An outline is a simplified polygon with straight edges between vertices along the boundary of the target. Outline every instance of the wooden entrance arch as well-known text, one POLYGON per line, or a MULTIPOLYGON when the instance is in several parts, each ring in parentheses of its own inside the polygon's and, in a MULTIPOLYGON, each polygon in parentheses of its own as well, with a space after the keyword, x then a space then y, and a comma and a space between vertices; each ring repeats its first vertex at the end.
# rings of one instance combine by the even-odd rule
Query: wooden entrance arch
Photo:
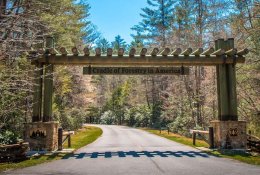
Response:
MULTIPOLYGON (((237 128, 245 125, 244 123, 240 126, 241 122, 238 121, 236 84, 236 64, 245 62, 245 56, 249 51, 246 49, 239 51, 234 47, 234 39, 232 38, 227 40, 219 39, 215 41, 215 48, 211 48, 204 50, 201 48, 195 50, 188 48, 183 51, 178 48, 173 51, 169 48, 165 48, 160 52, 158 48, 153 49, 151 53, 147 54, 147 49, 143 48, 140 53, 137 54, 135 49, 131 49, 128 54, 124 54, 124 49, 119 49, 116 55, 114 54, 112 49, 108 49, 106 55, 101 55, 101 49, 97 48, 94 55, 90 55, 90 50, 86 48, 81 52, 76 48, 72 48, 72 54, 69 54, 67 50, 63 47, 59 49, 59 53, 54 47, 53 38, 49 37, 46 40, 46 48, 38 51, 30 55, 31 62, 36 66, 35 73, 35 81, 33 111, 32 122, 37 123, 42 122, 47 123, 52 121, 52 107, 53 85, 53 66, 58 65, 75 65, 98 66, 103 66, 156 67, 166 67, 168 68, 174 66, 215 66, 217 71, 217 84, 218 106, 218 121, 212 123, 214 129, 216 140, 216 146, 221 147, 229 141, 224 141, 229 139, 233 148, 245 147, 244 143, 240 145, 237 142, 241 137, 232 140, 229 135, 229 130, 233 127, 237 128)), ((239 133, 242 134, 244 139, 244 129, 239 133)))

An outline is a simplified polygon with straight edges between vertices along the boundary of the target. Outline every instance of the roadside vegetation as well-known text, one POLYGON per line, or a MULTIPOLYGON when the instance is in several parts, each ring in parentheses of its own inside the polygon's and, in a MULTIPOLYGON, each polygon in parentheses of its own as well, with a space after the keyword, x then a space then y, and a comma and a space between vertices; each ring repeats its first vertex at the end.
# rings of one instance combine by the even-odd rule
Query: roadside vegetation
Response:
POLYGON ((183 136, 179 134, 174 134, 176 133, 169 132, 169 135, 167 131, 163 130, 160 132, 159 130, 153 129, 144 128, 143 130, 144 130, 153 134, 166 138, 170 140, 175 141, 179 143, 193 147, 207 147, 205 148, 209 147, 208 143, 202 140, 198 139, 196 139, 196 145, 193 145, 193 141, 192 138, 183 136))
MULTIPOLYGON (((221 38, 235 38, 235 47, 239 49, 247 48, 251 51, 246 57, 246 64, 237 64, 237 80, 238 112, 239 120, 244 120, 248 122, 248 129, 252 131, 252 135, 260 137, 260 100, 259 96, 260 92, 260 56, 260 42, 258 38, 260 37, 260 25, 259 14, 260 6, 258 1, 238 0, 197 1, 187 0, 166 0, 162 1, 154 0, 148 0, 146 6, 142 10, 139 23, 132 27, 133 35, 133 41, 126 47, 125 41, 118 36, 112 44, 103 39, 97 43, 98 45, 106 48, 110 47, 116 50, 120 47, 126 48, 126 51, 133 46, 137 49, 138 54, 143 47, 149 48, 149 51, 156 47, 161 49, 168 47, 172 49, 179 48, 184 50, 190 47, 196 49, 214 47, 214 40, 221 38)), ((212 120, 218 120, 218 108, 216 74, 216 67, 194 66, 190 68, 190 75, 184 76, 93 76, 93 83, 97 90, 97 104, 93 105, 89 110, 88 121, 97 123, 110 124, 123 124, 128 126, 157 128, 170 126, 171 131, 185 136, 189 136, 189 129, 207 130, 212 120)))
MULTIPOLYGON (((260 158, 259 154, 257 155, 252 155, 252 154, 241 151, 223 150, 206 150, 208 151, 202 150, 210 155, 222 158, 228 158, 236 160, 250 164, 256 165, 260 165, 260 158)), ((145 128, 142 130, 144 130, 150 133, 160 136, 179 143, 193 147, 209 147, 208 143, 202 140, 196 140, 196 145, 193 145, 193 140, 190 138, 177 134, 171 133, 171 131, 168 135, 168 132, 163 130, 160 134, 160 131, 155 129, 149 129, 145 128)))
MULTIPOLYGON (((13 169, 23 168, 37 165, 43 163, 45 163, 56 160, 60 160, 62 157, 66 156, 66 154, 60 153, 55 153, 53 154, 51 153, 47 155, 40 155, 34 156, 26 160, 19 162, 0 163, 0 172, 8 170, 13 169)), ((71 140, 72 138, 72 144, 71 142, 72 148, 74 148, 76 150, 93 142, 97 139, 102 135, 102 130, 99 128, 91 126, 87 126, 79 130, 74 134, 76 135, 72 135, 71 140)), ((66 144, 64 145, 65 149, 67 147, 66 144)))
MULTIPOLYGON (((90 7, 87 2, 70 0, 49 1, 35 0, 31 1, 11 0, 1 0, 0 21, 0 95, 0 144, 11 143, 18 139, 22 139, 24 126, 24 123, 31 123, 32 114, 34 77, 33 77, 35 66, 32 66, 26 56, 32 49, 36 51, 44 47, 47 35, 54 37, 55 43, 55 47, 58 51, 60 47, 65 47, 70 51, 72 47, 81 45, 83 47, 92 44, 99 35, 93 24, 89 20, 89 11, 90 7)), ((89 92, 85 85, 86 81, 82 79, 81 68, 77 67, 61 66, 57 66, 53 72, 54 82, 53 111, 53 119, 59 122, 63 129, 75 130, 80 128, 85 121, 87 110, 86 106, 91 102, 84 98, 89 92)))
MULTIPOLYGON (((150 52, 152 47, 162 49, 167 47, 171 49, 180 48, 184 50, 188 48, 201 48, 206 49, 214 46, 214 40, 221 38, 234 38, 238 49, 248 48, 250 52, 247 57, 245 65, 237 65, 237 80, 238 112, 239 120, 244 120, 248 122, 248 128, 253 135, 260 137, 260 21, 259 15, 260 7, 258 0, 214 0, 210 1, 186 0, 147 0, 147 5, 142 10, 139 23, 132 27, 132 42, 128 43, 119 35, 115 36, 114 41, 109 41, 101 35, 97 28, 90 20, 90 6, 87 1, 69 0, 52 1, 48 0, 2 0, 0 6, 0 117, 0 145, 17 143, 23 137, 24 123, 30 123, 32 118, 33 97, 35 81, 33 76, 35 69, 26 56, 32 49, 36 51, 44 47, 47 36, 53 36, 55 40, 55 50, 65 47, 70 52, 71 48, 76 46, 82 51, 84 47, 89 47, 92 55, 96 47, 102 47, 101 51, 104 55, 108 48, 112 48, 115 54, 119 48, 124 48, 126 55, 131 47, 136 48, 138 54, 144 46, 150 52)), ((207 130, 211 120, 218 120, 218 108, 216 75, 216 67, 192 66, 189 75, 179 76, 90 76, 88 82, 82 74, 82 67, 73 66, 55 66, 54 74, 53 120, 58 121, 63 129, 77 130, 86 122, 94 123, 127 125, 127 126, 156 128, 169 127, 171 131, 187 137, 191 136, 188 130, 193 129, 207 130)), ((188 145, 189 141, 178 137, 173 138, 188 145)), ((58 157, 43 157, 37 160, 54 159, 58 157)))

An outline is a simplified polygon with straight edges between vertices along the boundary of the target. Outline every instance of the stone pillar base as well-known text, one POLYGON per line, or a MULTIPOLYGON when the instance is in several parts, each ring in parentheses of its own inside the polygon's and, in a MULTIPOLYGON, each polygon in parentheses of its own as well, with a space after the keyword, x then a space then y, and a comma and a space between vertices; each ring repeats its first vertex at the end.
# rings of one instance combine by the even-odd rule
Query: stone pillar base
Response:
POLYGON ((215 121, 211 121, 211 125, 214 129, 214 144, 216 148, 225 149, 246 149, 247 143, 246 126, 246 122, 244 121, 221 121, 217 120, 215 121))
POLYGON ((36 123, 31 123, 25 124, 25 132, 24 136, 25 141, 29 142, 30 148, 30 150, 37 151, 53 151, 57 149, 58 147, 58 122, 34 122, 36 123))

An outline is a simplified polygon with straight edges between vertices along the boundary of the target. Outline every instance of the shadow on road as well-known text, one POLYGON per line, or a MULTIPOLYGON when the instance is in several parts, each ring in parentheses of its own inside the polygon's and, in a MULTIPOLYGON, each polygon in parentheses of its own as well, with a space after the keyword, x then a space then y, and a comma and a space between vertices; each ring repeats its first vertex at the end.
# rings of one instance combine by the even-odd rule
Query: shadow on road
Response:
POLYGON ((126 152, 122 151, 117 151, 119 152, 99 152, 87 153, 69 154, 65 155, 62 159, 72 159, 70 158, 77 159, 90 158, 94 159, 97 158, 101 158, 101 157, 105 158, 120 157, 118 158, 133 157, 137 158, 140 157, 166 157, 175 157, 179 158, 184 157, 189 157, 193 158, 197 157, 210 158, 210 157, 208 154, 201 152, 187 151, 189 152, 179 151, 174 152, 172 151, 139 151, 141 152, 134 151, 130 151, 126 152))

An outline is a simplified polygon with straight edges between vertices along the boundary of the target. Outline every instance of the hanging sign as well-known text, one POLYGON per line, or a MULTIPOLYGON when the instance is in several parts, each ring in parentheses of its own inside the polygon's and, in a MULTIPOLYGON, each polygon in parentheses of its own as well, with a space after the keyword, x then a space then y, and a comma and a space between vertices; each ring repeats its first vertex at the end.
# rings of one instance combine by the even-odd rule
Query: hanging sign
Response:
POLYGON ((83 70, 83 74, 86 75, 188 75, 189 73, 189 68, 187 67, 96 67, 91 66, 87 67, 84 67, 83 70))

